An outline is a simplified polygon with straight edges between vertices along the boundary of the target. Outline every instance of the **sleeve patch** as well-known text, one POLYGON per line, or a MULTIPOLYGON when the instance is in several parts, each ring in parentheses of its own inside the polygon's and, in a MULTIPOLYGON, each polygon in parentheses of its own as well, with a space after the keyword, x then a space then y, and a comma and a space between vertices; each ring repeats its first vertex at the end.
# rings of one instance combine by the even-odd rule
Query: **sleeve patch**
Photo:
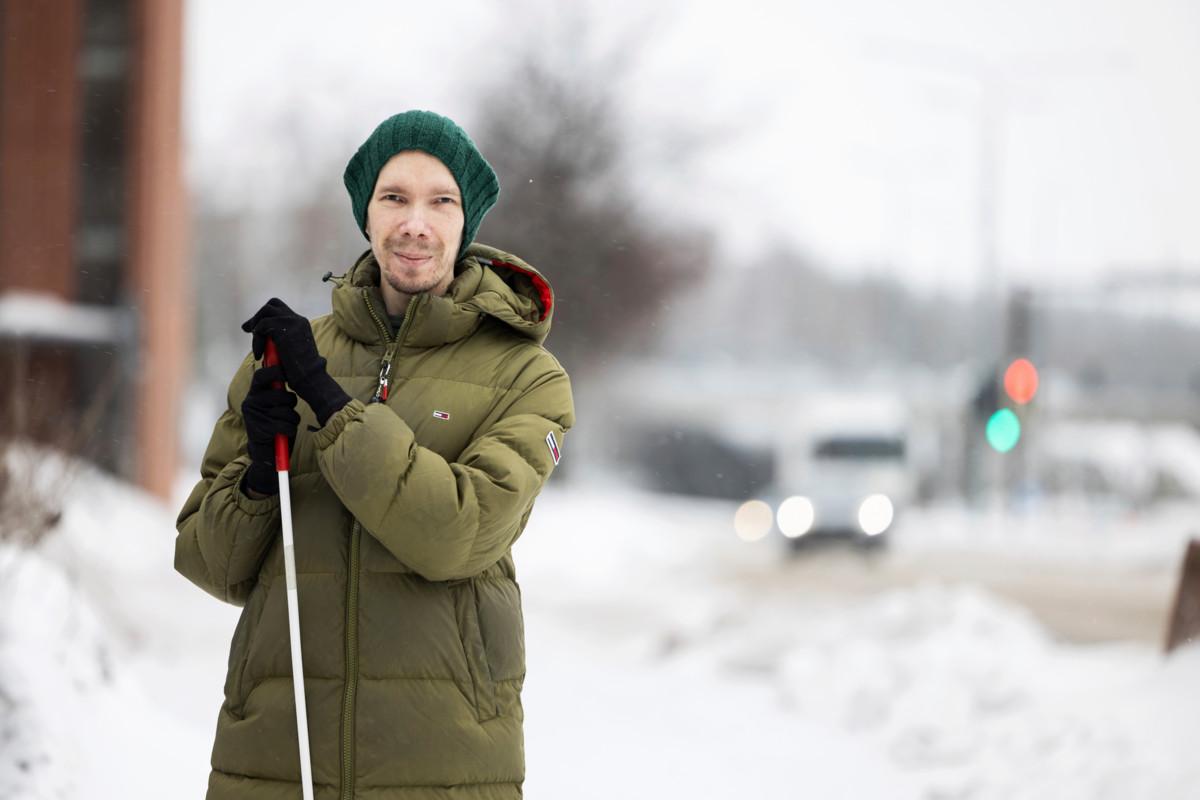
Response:
POLYGON ((561 455, 560 449, 557 440, 553 431, 550 431, 547 435, 545 440, 550 451, 553 461, 556 466, 559 463, 561 455))

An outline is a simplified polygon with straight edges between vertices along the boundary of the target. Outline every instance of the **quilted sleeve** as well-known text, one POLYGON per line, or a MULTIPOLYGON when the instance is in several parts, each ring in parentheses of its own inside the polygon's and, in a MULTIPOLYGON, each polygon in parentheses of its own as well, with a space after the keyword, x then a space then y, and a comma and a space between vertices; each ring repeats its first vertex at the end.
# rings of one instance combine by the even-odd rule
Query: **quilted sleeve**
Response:
POLYGON ((257 578, 262 562, 274 539, 280 535, 279 496, 255 500, 244 495, 238 486, 250 461, 246 453, 246 435, 240 410, 254 367, 253 361, 247 356, 231 383, 227 397, 227 408, 217 422, 201 465, 201 479, 195 486, 178 516, 174 564, 177 571, 217 598, 236 605, 243 605, 257 578))
POLYGON ((575 422, 569 377, 552 358, 553 365, 521 388, 512 390, 513 398, 498 420, 466 447, 454 463, 417 443, 412 430, 398 415, 382 405, 366 406, 356 399, 332 417, 316 437, 319 469, 345 506, 393 555, 428 580, 447 580, 475 576, 500 559, 520 533, 534 501, 557 462, 564 435, 575 422))

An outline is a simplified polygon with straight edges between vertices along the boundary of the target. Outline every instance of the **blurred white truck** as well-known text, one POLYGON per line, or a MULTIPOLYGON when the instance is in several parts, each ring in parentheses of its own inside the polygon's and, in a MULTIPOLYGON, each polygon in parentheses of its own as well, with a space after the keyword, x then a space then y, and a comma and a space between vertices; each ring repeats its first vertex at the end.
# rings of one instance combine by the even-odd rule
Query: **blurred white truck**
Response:
POLYGON ((855 394, 822 395, 806 399, 797 409, 793 421, 783 427, 776 451, 775 480, 768 500, 775 512, 775 526, 794 550, 820 537, 840 537, 869 548, 885 544, 898 516, 913 499, 916 483, 910 457, 909 417, 905 404, 893 394, 855 394))

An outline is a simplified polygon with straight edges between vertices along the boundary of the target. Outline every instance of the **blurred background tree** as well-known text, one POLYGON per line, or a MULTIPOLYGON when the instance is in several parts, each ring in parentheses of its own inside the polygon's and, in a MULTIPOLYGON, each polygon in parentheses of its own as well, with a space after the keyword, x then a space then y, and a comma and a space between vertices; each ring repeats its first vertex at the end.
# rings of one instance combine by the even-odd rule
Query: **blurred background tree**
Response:
MULTIPOLYGON (((662 120, 632 119, 622 93, 632 77, 641 44, 638 38, 628 35, 599 55, 572 49, 560 58, 564 46, 531 47, 484 91, 472 135, 498 172, 502 189, 500 202, 484 221, 479 239, 520 256, 547 274, 556 291, 555 324, 547 344, 577 381, 586 380, 620 354, 641 354, 652 348, 661 318, 679 292, 700 281, 708 270, 711 236, 706 230, 670 219, 649 191, 648 182, 630 156, 638 149, 637 136, 662 127, 662 120)), ((659 142, 671 142, 672 152, 663 155, 682 165, 700 146, 681 132, 655 132, 659 142)), ((567 17, 546 41, 579 42, 585 22, 577 17, 567 17)))

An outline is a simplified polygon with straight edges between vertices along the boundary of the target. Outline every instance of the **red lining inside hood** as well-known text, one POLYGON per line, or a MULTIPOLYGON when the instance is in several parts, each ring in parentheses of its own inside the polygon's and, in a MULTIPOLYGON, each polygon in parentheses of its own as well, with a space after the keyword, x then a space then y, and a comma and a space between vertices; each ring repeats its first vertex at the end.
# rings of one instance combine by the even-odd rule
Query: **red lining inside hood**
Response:
POLYGON ((494 259, 480 258, 479 260, 488 263, 494 267, 504 267, 528 276, 532 281, 538 293, 538 298, 541 302, 542 310, 539 322, 545 319, 549 314, 552 308, 553 300, 551 289, 544 279, 536 273, 511 263, 494 259))

